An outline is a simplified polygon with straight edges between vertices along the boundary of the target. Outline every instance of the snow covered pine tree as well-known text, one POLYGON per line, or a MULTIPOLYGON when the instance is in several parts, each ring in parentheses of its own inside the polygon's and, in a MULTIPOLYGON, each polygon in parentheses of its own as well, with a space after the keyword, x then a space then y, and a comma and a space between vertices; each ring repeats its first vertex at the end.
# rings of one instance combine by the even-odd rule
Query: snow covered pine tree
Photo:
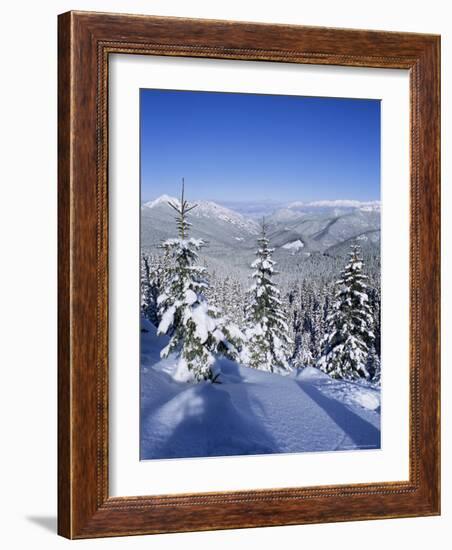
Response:
POLYGON ((164 241, 161 246, 171 259, 172 267, 169 275, 166 280, 166 286, 158 299, 161 318, 157 333, 170 335, 170 341, 161 353, 161 357, 167 357, 172 353, 178 353, 178 374, 181 379, 198 381, 213 379, 212 367, 215 353, 220 353, 232 359, 236 359, 239 353, 237 347, 241 345, 241 332, 233 325, 224 323, 217 308, 209 304, 204 295, 208 287, 207 270, 204 266, 198 265, 198 252, 205 244, 201 239, 187 238, 191 224, 187 221, 187 214, 198 205, 189 205, 184 196, 184 180, 182 180, 182 190, 180 203, 168 202, 169 206, 177 212, 178 237, 164 241))
POLYGON ((160 316, 158 306, 158 299, 163 287, 166 268, 160 258, 155 259, 146 254, 142 254, 141 263, 141 309, 142 315, 150 321, 157 327, 160 321, 160 316))
POLYGON ((370 349, 374 340, 372 329, 373 321, 367 292, 366 277, 362 272, 363 264, 360 254, 360 247, 354 243, 349 254, 349 261, 336 284, 337 290, 332 308, 333 310, 326 320, 326 332, 322 345, 322 353, 318 361, 318 367, 334 378, 351 379, 370 378, 366 365, 370 349))
POLYGON ((367 370, 371 378, 371 380, 375 385, 379 386, 381 382, 381 363, 380 358, 377 353, 374 345, 372 345, 370 349, 367 361, 367 370))
POLYGON ((288 334, 288 327, 285 321, 286 316, 283 309, 279 290, 271 278, 278 273, 274 270, 275 263, 272 259, 273 248, 269 248, 269 241, 267 237, 265 220, 263 220, 261 235, 258 240, 259 247, 256 253, 257 258, 250 266, 255 270, 252 274, 254 282, 248 292, 246 314, 246 330, 248 353, 247 362, 250 367, 277 373, 286 373, 291 369, 288 360, 290 341, 288 334))
POLYGON ((150 263, 149 256, 142 254, 141 259, 141 273, 140 278, 141 290, 140 289, 141 296, 141 314, 146 318, 150 318, 152 315, 149 311, 152 300, 151 290, 150 271, 150 263))

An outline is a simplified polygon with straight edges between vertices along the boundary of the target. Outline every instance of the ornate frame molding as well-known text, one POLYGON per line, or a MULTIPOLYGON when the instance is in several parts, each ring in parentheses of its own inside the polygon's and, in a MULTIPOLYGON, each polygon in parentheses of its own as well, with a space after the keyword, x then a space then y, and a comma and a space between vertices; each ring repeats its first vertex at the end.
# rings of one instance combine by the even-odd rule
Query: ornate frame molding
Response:
POLYGON ((256 24, 81 12, 68 12, 59 17, 59 533, 70 538, 229 528, 439 514, 439 175, 439 37, 430 35, 256 24), (108 60, 110 54, 162 55, 406 69, 410 70, 411 131, 410 328, 410 481, 369 484, 140 497, 108 497, 108 60))

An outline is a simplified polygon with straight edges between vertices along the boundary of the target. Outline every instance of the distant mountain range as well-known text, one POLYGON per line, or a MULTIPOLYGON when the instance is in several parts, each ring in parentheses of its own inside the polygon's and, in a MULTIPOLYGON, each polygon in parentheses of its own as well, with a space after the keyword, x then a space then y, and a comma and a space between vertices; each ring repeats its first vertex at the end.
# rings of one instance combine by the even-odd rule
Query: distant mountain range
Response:
MULTIPOLYGON (((333 200, 335 201, 296 202, 274 205, 264 202, 265 220, 268 225, 268 236, 275 251, 275 260, 282 260, 286 264, 293 261, 297 262, 312 255, 341 256, 347 252, 352 241, 358 241, 365 250, 378 252, 380 244, 380 201, 363 202, 352 200, 333 200)), ((204 239, 208 244, 203 255, 217 262, 241 265, 248 265, 256 247, 256 239, 260 230, 259 218, 263 213, 262 205, 250 203, 230 203, 226 206, 210 201, 189 201, 198 206, 189 213, 192 237, 204 239)), ((141 208, 141 237, 142 248, 149 251, 155 250, 164 239, 175 236, 176 231, 174 210, 168 206, 168 202, 178 202, 178 199, 166 195, 162 195, 154 200, 144 203, 141 208)))
POLYGON ((335 200, 323 200, 319 201, 312 201, 308 202, 296 201, 284 203, 283 202, 269 201, 252 202, 246 201, 242 202, 236 201, 222 201, 222 205, 242 214, 248 217, 257 218, 264 216, 270 216, 280 210, 285 211, 289 210, 294 211, 318 211, 321 209, 335 208, 342 209, 352 209, 357 208, 363 210, 380 210, 380 201, 335 200))
MULTIPOLYGON (((207 219, 212 220, 213 223, 218 222, 224 222, 226 226, 231 225, 253 234, 259 231, 259 226, 257 222, 244 216, 237 212, 212 201, 200 200, 202 201, 190 201, 198 206, 190 212, 190 218, 207 219)), ((142 207, 155 211, 160 210, 161 206, 173 213, 172 209, 168 208, 168 201, 175 204, 180 203, 178 199, 167 195, 163 195, 154 200, 146 203, 142 207)))

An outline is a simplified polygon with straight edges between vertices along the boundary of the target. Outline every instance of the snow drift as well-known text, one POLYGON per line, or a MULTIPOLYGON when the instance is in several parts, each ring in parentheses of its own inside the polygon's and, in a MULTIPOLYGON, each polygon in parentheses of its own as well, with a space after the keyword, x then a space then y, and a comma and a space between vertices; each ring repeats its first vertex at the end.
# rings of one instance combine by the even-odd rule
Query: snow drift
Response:
POLYGON ((377 388, 356 382, 334 380, 314 367, 293 371, 288 377, 244 367, 225 358, 217 358, 213 367, 216 383, 204 382, 195 385, 185 382, 177 371, 177 358, 171 355, 165 359, 160 359, 160 351, 169 343, 166 336, 157 337, 155 326, 144 320, 142 327, 141 350, 141 459, 156 459, 184 457, 199 457, 367 449, 378 449, 380 445, 380 393, 377 388))

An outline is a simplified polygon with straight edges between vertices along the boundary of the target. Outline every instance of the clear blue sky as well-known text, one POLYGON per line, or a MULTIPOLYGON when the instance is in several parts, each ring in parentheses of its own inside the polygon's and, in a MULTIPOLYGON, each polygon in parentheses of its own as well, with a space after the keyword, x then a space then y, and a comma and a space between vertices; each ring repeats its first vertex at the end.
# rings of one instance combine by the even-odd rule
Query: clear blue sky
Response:
POLYGON ((181 178, 185 177, 187 198, 223 201, 279 201, 337 199, 376 200, 380 198, 380 100, 369 100, 245 94, 156 90, 142 89, 140 101, 141 147, 141 201, 150 200, 162 194, 179 195, 181 178))

